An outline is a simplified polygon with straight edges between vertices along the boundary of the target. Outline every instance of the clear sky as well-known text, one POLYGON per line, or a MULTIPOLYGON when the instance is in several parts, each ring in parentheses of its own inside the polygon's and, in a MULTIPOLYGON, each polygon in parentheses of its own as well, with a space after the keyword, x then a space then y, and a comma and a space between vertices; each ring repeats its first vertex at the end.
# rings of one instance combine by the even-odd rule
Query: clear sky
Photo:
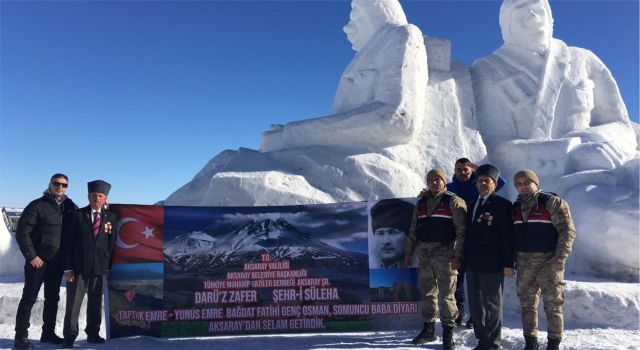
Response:
MULTIPOLYGON (((63 172, 70 177, 69 195, 80 205, 86 205, 86 181, 102 178, 113 185, 110 198, 113 203, 154 204, 188 182, 213 156, 226 149, 259 148, 260 134, 273 124, 329 115, 340 75, 355 54, 341 29, 349 19, 350 1, 0 1, 0 206, 24 206, 43 192, 52 173, 63 172)), ((570 45, 591 49, 606 63, 617 81, 632 120, 638 122, 638 41, 638 0, 608 1, 551 1, 555 21, 554 36, 570 45)), ((499 1, 401 1, 409 22, 419 26, 424 34, 451 39, 453 58, 470 66, 473 60, 491 53, 502 44, 498 22, 499 1)))

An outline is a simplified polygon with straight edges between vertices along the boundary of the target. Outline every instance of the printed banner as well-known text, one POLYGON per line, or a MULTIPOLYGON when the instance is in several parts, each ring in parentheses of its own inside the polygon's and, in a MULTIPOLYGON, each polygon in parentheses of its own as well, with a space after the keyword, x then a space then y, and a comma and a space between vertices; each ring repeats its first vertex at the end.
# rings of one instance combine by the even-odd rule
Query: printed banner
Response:
POLYGON ((416 268, 405 264, 403 252, 414 203, 395 199, 375 203, 361 202, 331 204, 267 207, 185 207, 122 205, 110 206, 118 215, 119 234, 109 279, 107 312, 109 316, 108 334, 111 338, 138 335, 148 335, 160 337, 185 337, 219 335, 307 332, 342 332, 397 328, 407 322, 419 326, 417 276, 416 268))

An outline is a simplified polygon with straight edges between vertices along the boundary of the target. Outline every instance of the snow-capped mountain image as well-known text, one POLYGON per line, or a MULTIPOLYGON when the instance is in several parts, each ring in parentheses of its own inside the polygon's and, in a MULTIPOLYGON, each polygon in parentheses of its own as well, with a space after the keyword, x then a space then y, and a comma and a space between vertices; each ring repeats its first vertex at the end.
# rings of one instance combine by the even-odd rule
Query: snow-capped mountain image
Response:
POLYGON ((332 265, 337 263, 343 266, 353 266, 367 263, 366 255, 347 251, 334 247, 307 233, 300 231, 281 217, 275 220, 269 219, 250 222, 238 229, 216 238, 202 231, 195 231, 181 235, 166 243, 164 249, 165 263, 169 264, 171 269, 179 271, 205 271, 219 268, 223 266, 229 267, 241 265, 245 262, 259 261, 261 254, 268 253, 273 260, 312 260, 321 265, 323 261, 331 261, 332 265))
POLYGON ((199 231, 188 232, 175 238, 170 242, 164 246, 164 254, 171 256, 179 256, 187 254, 194 254, 200 252, 210 252, 215 246, 216 238, 213 237, 205 232, 199 231))
MULTIPOLYGON (((268 254, 273 261, 289 261, 291 270, 304 269, 308 277, 328 278, 331 287, 339 287, 341 303, 361 303, 369 301, 368 268, 368 258, 366 254, 338 248, 324 242, 315 235, 299 229, 283 218, 254 219, 236 229, 216 237, 202 231, 195 231, 181 234, 165 243, 164 258, 165 281, 164 288, 164 308, 192 307, 194 301, 193 292, 202 289, 202 282, 206 280, 224 280, 228 272, 243 271, 245 262, 260 262, 264 253, 268 254)), ((272 300, 271 288, 258 288, 258 303, 266 305, 271 304, 272 300)))

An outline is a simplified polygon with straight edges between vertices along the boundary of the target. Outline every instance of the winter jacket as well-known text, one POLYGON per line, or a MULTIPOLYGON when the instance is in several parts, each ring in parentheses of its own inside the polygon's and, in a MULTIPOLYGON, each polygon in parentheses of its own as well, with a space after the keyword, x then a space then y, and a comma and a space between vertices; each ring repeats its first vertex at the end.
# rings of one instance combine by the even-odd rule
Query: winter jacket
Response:
POLYGON ((27 262, 39 257, 45 260, 49 260, 57 258, 61 247, 61 232, 63 220, 63 216, 78 209, 75 203, 69 198, 64 195, 59 205, 49 191, 45 191, 43 196, 31 202, 23 211, 19 219, 15 236, 21 251, 27 262))

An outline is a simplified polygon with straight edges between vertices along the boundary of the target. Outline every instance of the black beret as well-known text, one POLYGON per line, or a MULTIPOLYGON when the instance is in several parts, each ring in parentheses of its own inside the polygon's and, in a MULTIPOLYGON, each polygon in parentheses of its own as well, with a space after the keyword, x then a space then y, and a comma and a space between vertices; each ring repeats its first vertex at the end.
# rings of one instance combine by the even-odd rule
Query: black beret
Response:
POLYGON ((499 169, 494 166, 490 164, 483 164, 476 169, 476 172, 477 176, 487 176, 494 180, 497 184, 500 173, 499 169))
POLYGON ((106 195, 108 195, 111 187, 111 185, 105 181, 101 180, 96 180, 88 183, 88 192, 91 193, 95 192, 102 193, 106 195))

